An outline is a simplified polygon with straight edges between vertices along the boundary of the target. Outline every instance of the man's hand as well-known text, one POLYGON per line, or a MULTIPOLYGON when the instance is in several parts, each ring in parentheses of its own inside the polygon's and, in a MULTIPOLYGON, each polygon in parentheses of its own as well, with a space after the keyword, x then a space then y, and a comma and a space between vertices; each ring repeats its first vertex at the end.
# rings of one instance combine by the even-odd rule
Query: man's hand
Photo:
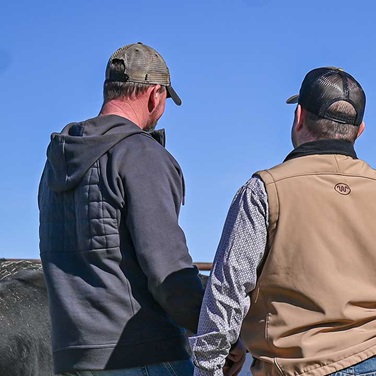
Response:
POLYGON ((223 368, 223 372, 224 376, 237 376, 241 370, 246 358, 246 349, 243 344, 240 338, 231 348, 228 356, 227 356, 225 364, 223 368))

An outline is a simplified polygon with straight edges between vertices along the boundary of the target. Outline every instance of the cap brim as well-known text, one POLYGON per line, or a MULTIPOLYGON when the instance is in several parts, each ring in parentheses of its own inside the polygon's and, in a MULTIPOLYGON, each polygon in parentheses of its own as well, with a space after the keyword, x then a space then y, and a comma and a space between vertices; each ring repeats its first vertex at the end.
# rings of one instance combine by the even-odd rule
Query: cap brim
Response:
POLYGON ((182 103, 181 99, 172 87, 171 85, 169 86, 167 86, 167 97, 170 98, 168 97, 172 98, 172 99, 176 105, 180 106, 182 103))
POLYGON ((298 103, 299 97, 299 95, 294 95, 290 97, 286 100, 287 105, 288 104, 294 104, 298 103))

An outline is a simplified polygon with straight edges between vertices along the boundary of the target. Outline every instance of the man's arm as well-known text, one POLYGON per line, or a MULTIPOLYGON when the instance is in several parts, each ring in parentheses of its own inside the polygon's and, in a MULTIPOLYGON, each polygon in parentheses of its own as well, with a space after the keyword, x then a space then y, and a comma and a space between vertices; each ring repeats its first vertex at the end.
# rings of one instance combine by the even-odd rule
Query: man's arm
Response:
POLYGON ((230 207, 216 255, 202 304, 197 335, 190 339, 193 355, 193 360, 196 366, 195 376, 222 376, 224 363, 232 345, 238 340, 242 322, 250 307, 250 294, 255 287, 257 280, 257 269, 264 255, 267 237, 268 215, 267 195, 262 181, 257 177, 253 177, 238 191, 230 207))
POLYGON ((198 274, 197 268, 193 266, 191 257, 188 250, 184 233, 178 223, 178 216, 182 199, 183 189, 182 177, 179 165, 166 150, 155 141, 141 135, 136 135, 133 141, 134 145, 132 152, 128 153, 125 160, 123 170, 126 204, 126 219, 127 227, 131 235, 139 264, 148 279, 148 287, 154 298, 177 324, 190 330, 196 332, 203 292, 202 284, 198 274))

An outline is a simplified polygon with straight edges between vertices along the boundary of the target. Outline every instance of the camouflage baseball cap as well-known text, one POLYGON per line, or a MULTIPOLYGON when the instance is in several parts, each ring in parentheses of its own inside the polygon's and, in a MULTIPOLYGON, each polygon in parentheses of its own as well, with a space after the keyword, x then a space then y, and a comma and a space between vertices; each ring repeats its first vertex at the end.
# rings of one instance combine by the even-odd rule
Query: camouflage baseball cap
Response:
POLYGON ((148 84, 159 84, 166 87, 167 91, 167 96, 172 98, 176 105, 181 105, 182 101, 171 85, 170 75, 169 70, 162 56, 154 49, 140 42, 138 43, 124 46, 115 51, 111 56, 107 64, 106 73, 106 81, 129 82, 148 84), (118 73, 111 70, 111 63, 117 60, 124 62, 124 73, 120 77, 118 73))

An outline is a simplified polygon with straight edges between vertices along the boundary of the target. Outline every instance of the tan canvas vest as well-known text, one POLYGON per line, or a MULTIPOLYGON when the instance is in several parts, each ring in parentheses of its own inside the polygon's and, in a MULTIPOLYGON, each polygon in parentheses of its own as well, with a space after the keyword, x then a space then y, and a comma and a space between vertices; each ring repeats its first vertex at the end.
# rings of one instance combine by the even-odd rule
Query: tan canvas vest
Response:
POLYGON ((251 308, 243 323, 242 338, 254 357, 258 359, 252 369, 253 375, 325 375, 350 366, 376 354, 376 172, 364 162, 344 155, 311 155, 290 160, 269 170, 259 172, 267 191, 270 214, 268 236, 268 254, 256 287, 252 294, 251 308))

